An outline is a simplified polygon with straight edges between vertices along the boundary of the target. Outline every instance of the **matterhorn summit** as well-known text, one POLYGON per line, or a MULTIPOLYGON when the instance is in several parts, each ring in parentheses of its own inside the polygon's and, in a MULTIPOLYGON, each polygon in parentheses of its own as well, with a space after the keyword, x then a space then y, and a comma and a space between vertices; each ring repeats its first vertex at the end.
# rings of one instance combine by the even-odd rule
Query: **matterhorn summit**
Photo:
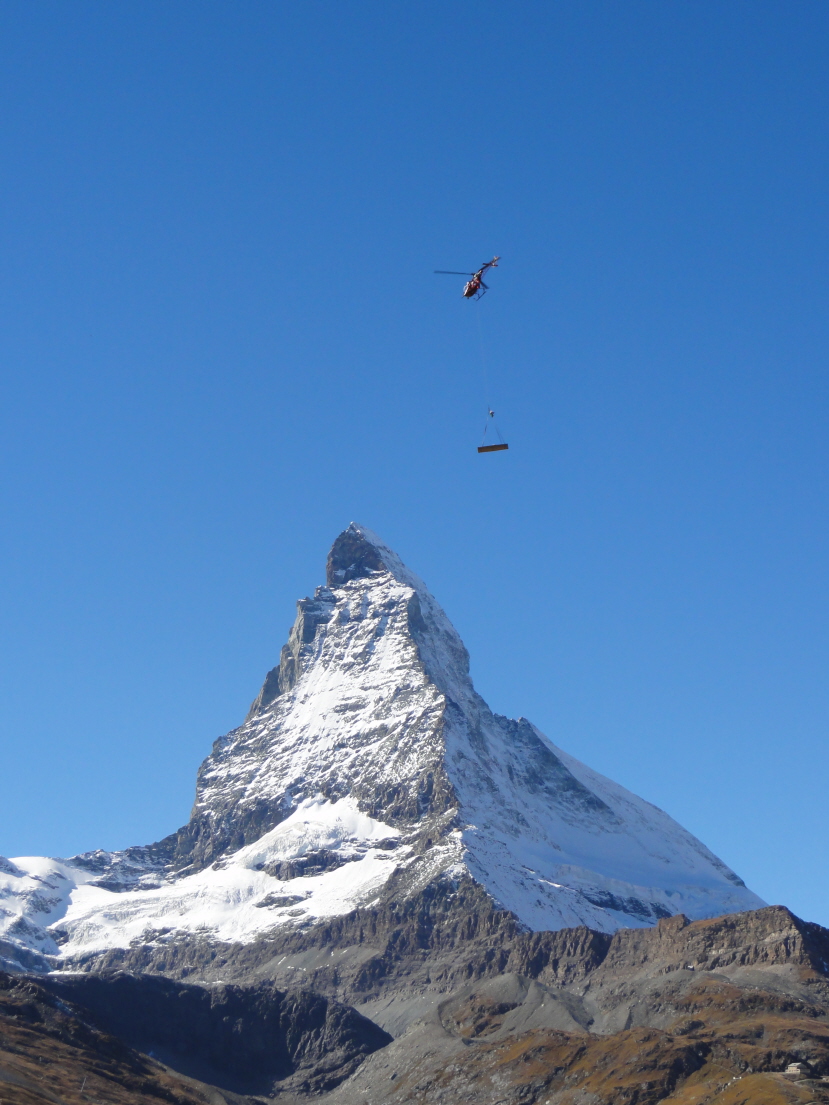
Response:
POLYGON ((242 725, 217 741, 199 770, 195 803, 187 826, 156 844, 115 853, 95 852, 65 860, 26 857, 0 861, 0 953, 8 965, 36 969, 115 962, 150 948, 248 946, 267 939, 296 939, 355 911, 383 913, 439 890, 446 900, 465 886, 523 930, 554 930, 582 925, 605 932, 650 925, 679 912, 693 919, 758 908, 763 904, 725 864, 666 814, 560 751, 528 721, 493 714, 471 684, 467 650, 445 614, 419 578, 371 531, 353 523, 336 539, 328 557, 326 584, 300 603, 290 637, 242 725))

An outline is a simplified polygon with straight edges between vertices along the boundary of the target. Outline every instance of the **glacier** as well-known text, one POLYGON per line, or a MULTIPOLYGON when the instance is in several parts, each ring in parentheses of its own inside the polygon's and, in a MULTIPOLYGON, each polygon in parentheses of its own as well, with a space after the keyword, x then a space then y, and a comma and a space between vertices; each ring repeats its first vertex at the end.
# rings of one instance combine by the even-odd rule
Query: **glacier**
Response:
POLYGON ((466 649, 445 613, 420 579, 371 530, 353 523, 335 541, 328 558, 326 583, 301 601, 289 639, 242 725, 218 740, 198 772, 196 798, 188 824, 155 845, 57 860, 35 857, 0 858, 0 964, 15 969, 51 969, 91 963, 101 953, 180 936, 243 944, 277 929, 310 927, 322 919, 411 897, 437 881, 453 884, 469 878, 530 931, 585 926, 606 932, 655 924, 662 917, 682 913, 694 920, 765 905, 724 863, 666 813, 588 768, 556 746, 529 721, 495 715, 472 686, 466 649))

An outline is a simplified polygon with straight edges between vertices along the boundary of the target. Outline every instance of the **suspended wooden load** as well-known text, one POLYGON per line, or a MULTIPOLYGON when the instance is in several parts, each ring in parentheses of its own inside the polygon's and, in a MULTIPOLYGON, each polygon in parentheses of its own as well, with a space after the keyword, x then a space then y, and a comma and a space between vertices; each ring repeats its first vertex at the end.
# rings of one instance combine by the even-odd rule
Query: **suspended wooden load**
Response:
POLYGON ((495 412, 490 408, 488 408, 488 417, 485 423, 484 431, 481 445, 477 448, 479 453, 483 453, 506 450, 510 447, 504 442, 498 429, 494 421, 494 416, 495 412), (498 442, 487 444, 486 437, 490 421, 498 438, 498 442))

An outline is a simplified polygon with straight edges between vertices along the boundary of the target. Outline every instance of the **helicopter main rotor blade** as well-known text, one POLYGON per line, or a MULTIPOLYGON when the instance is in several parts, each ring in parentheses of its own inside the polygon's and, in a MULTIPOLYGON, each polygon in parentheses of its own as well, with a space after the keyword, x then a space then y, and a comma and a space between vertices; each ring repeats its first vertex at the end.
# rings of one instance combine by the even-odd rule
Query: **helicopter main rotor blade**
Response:
POLYGON ((450 270, 433 270, 434 273, 439 274, 465 275, 470 276, 474 276, 474 273, 466 272, 458 272, 450 270))

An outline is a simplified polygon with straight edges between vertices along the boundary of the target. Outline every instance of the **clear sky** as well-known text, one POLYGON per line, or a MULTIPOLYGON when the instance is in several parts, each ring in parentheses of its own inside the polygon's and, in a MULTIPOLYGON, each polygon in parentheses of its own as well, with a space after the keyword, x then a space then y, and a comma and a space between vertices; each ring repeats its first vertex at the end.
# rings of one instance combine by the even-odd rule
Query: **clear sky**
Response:
POLYGON ((468 643, 477 686, 496 711, 529 717, 569 752, 667 810, 733 866, 760 896, 828 925, 827 576, 829 6, 822 2, 656 0, 480 2, 156 0, 7 0, 0 8, 0 455, 1 461, 0 854, 62 854, 155 841, 187 820, 198 765, 215 738, 240 722, 285 639, 297 599, 321 582, 329 544, 353 518, 378 531, 428 583, 468 643), (480 304, 461 299, 461 280, 431 270, 474 268, 496 252, 504 258, 480 304), (489 397, 510 452, 476 454, 489 397))

